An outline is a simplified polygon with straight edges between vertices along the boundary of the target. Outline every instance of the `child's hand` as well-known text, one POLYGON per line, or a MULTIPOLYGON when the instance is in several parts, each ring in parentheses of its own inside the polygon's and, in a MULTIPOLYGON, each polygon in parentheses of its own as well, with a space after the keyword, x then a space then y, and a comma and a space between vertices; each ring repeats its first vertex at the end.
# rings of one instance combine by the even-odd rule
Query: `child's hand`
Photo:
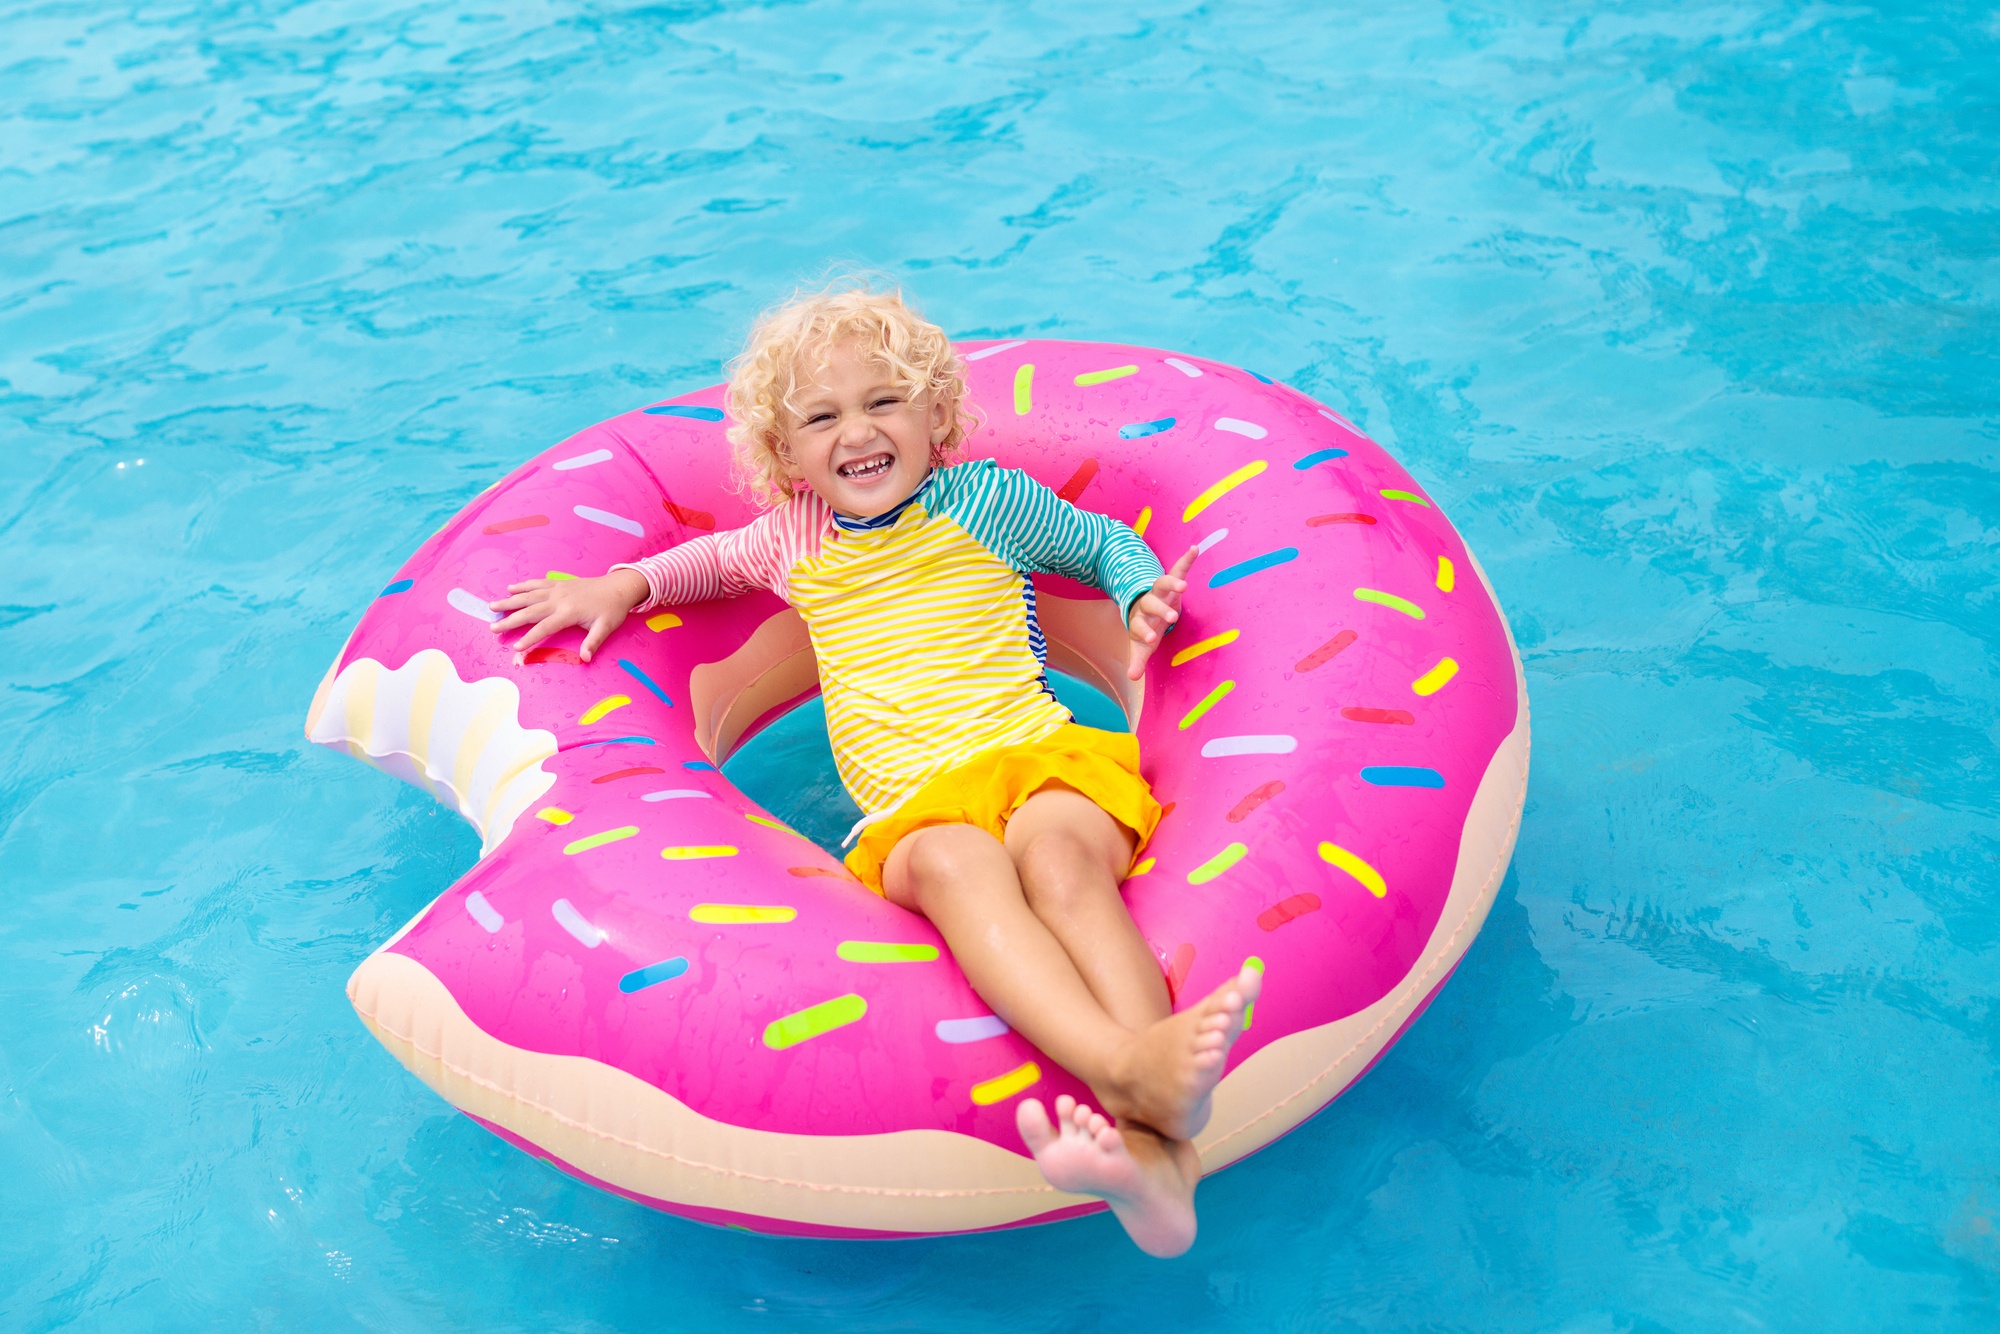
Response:
POLYGON ((493 611, 511 613, 488 627, 496 634, 526 626, 530 627, 515 645, 515 665, 520 665, 528 648, 570 626, 585 626, 586 636, 579 655, 587 663, 595 650, 623 621, 630 610, 650 594, 645 578, 634 570, 619 570, 603 577, 562 580, 537 579, 509 585, 509 597, 488 603, 493 611))
POLYGON ((1158 646, 1166 629, 1178 620, 1182 596, 1187 586, 1186 576, 1198 554, 1198 548, 1191 547, 1154 584, 1134 605, 1128 626, 1131 638, 1127 678, 1136 681, 1142 679, 1148 659, 1158 646))

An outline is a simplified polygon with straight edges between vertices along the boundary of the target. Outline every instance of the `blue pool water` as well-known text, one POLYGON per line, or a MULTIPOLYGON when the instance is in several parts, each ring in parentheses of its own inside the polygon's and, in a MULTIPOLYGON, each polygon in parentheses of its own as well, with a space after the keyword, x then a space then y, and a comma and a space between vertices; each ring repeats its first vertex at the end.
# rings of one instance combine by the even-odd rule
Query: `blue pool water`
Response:
POLYGON ((1381 5, 767 4, 432 0, 9 0, 0 14, 0 1325, 12 1329, 1617 1330, 1993 1328, 2000 1320, 2000 677, 2000 14, 1988 5, 1396 0, 1381 5), (1203 1237, 1183 1261, 1145 1261, 1105 1218, 1010 1234, 864 1246, 753 1238, 656 1215, 567 1180, 452 1113, 367 1038, 341 991, 356 962, 474 861, 475 837, 421 794, 301 741, 304 705, 347 628, 412 546, 518 460, 598 418, 713 380, 756 309, 835 257, 896 271, 956 334, 1123 339, 1192 349, 1302 386, 1391 446, 1464 529, 1516 624, 1534 702, 1535 770, 1513 871, 1456 980, 1376 1071, 1313 1123, 1202 1188, 1203 1237))

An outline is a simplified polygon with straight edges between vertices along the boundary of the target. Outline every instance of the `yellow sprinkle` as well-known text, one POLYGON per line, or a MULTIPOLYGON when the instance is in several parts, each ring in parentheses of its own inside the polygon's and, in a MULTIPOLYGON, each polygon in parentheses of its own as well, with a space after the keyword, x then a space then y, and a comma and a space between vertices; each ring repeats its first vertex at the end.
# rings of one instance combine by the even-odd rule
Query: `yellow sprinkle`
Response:
POLYGON ((579 723, 583 725, 593 724, 611 712, 632 702, 629 696, 616 694, 604 698, 592 705, 579 719, 579 723))
POLYGON ((1152 516, 1152 507, 1144 507, 1132 526, 1134 533, 1143 537, 1152 516))
POLYGON ((1196 722, 1214 705, 1233 691, 1236 683, 1232 680, 1225 680, 1218 685, 1180 720, 1179 729, 1186 730, 1196 722))
POLYGON ((1453 563, 1448 557, 1440 555, 1437 559, 1437 569, 1435 584, 1440 591, 1448 593, 1453 591, 1455 583, 1455 572, 1453 563))
POLYGON ((786 906, 770 906, 704 903, 696 905, 689 912, 690 921, 707 924, 779 924, 793 921, 797 915, 796 909, 786 906))
POLYGON ((1386 897, 1386 885, 1381 875, 1368 863, 1353 853, 1331 842, 1321 842, 1317 850, 1322 859, 1353 876, 1377 898, 1386 897))
POLYGON ((545 572, 545 578, 551 581, 563 581, 576 579, 577 575, 557 570, 550 570, 545 572))
POLYGON ((1153 869, 1157 859, 1149 857, 1136 864, 1128 873, 1127 879, 1145 875, 1153 869))
POLYGON ((1014 382, 1014 407, 1017 415, 1026 415, 1032 408, 1031 393, 1033 376, 1035 368, 1031 362, 1020 366, 1017 370, 1014 382))
MULTIPOLYGON (((1244 960, 1243 968, 1254 969, 1260 976, 1265 972, 1265 963, 1260 957, 1251 956, 1244 960)), ((1245 1006, 1243 1029, 1247 1030, 1251 1025, 1254 1012, 1254 1002, 1245 1006)))
POLYGON ((1247 846, 1241 843, 1233 843, 1190 873, 1187 878, 1189 883, 1199 885, 1213 880, 1241 860, 1247 853, 1247 846))
POLYGON ((1137 373, 1138 367, 1133 364, 1119 367, 1079 374, 1074 379, 1075 384, 1082 387, 1088 387, 1117 380, 1137 373))
POLYGON ((934 945, 863 941, 841 941, 837 947, 837 956, 844 961, 858 963, 895 963, 936 961, 939 957, 939 949, 934 945))
POLYGON ((551 825, 560 826, 570 823, 575 817, 573 813, 558 807, 550 806, 542 809, 536 813, 536 818, 543 820, 551 825))
POLYGON ((565 855, 577 855, 608 844, 636 836, 639 831, 637 826, 626 826, 593 834, 567 844, 563 850, 565 855))
POLYGON ((1459 669, 1458 664, 1451 657, 1445 657, 1412 684, 1412 690, 1420 696, 1429 696, 1438 691, 1456 675, 1459 669))
POLYGON ((750 821, 759 825, 790 834, 798 835, 798 831, 779 821, 758 814, 746 812, 746 818, 750 821))
POLYGON ((683 624, 682 619, 677 615, 671 612, 662 612, 647 618, 645 622, 648 629, 656 633, 671 628, 679 627, 683 624))
POLYGON ((1235 628, 1200 641, 1174 654, 1170 661, 1170 666, 1178 666, 1204 654, 1232 643, 1238 639, 1240 633, 1235 628))
POLYGON ((737 856, 740 849, 729 845, 687 845, 663 848, 660 855, 667 860, 694 860, 737 856))
POLYGON ((990 1105, 1005 1100, 1040 1081, 1041 1073, 1037 1064, 1029 1062, 1011 1071, 975 1085, 971 1091, 971 1097, 977 1105, 990 1105))
POLYGON ((1184 511, 1183 522, 1190 521, 1222 496, 1238 486, 1264 472, 1267 466, 1264 460, 1256 460, 1234 471, 1202 492, 1184 511))

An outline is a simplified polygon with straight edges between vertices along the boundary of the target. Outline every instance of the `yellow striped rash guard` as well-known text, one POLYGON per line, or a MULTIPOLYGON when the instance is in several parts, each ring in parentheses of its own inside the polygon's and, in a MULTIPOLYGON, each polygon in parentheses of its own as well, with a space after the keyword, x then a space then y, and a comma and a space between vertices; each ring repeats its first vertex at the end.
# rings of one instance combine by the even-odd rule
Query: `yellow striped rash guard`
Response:
POLYGON ((872 817, 889 811, 929 778, 992 748, 1038 740, 1073 720, 1049 689, 1031 574, 1053 573, 1091 584, 1113 596, 1128 622, 1132 605, 1163 572, 1158 559, 1130 527, 1104 516, 1079 510, 1021 471, 999 467, 989 458, 936 469, 900 506, 870 520, 839 516, 818 496, 806 491, 742 528, 701 537, 627 566, 646 578, 651 595, 636 611, 767 588, 801 613, 815 648, 834 758, 843 782, 863 811, 872 817))

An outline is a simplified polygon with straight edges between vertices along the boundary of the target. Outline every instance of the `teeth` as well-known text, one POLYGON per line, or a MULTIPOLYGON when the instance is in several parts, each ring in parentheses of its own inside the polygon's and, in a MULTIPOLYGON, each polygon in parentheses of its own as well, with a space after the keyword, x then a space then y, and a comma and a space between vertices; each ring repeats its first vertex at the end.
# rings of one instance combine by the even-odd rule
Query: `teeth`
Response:
POLYGON ((847 465, 840 470, 842 475, 851 479, 856 479, 871 476, 887 470, 892 466, 892 459, 881 459, 858 465, 847 465))

